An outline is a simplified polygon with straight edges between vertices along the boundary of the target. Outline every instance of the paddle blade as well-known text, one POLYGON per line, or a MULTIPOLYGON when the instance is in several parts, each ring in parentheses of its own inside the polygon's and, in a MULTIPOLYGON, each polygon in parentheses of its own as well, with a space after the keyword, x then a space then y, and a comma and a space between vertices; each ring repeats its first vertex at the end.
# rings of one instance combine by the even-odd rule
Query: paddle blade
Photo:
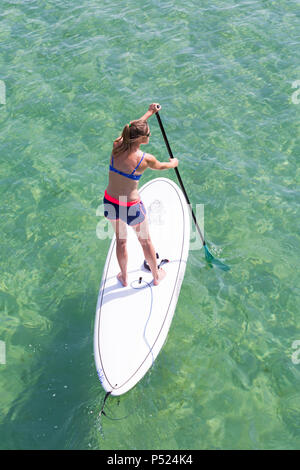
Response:
POLYGON ((205 243, 204 247, 205 253, 205 258, 207 262, 211 265, 213 264, 214 265, 220 269, 224 270, 225 271, 229 271, 230 269, 230 267, 213 257, 213 256, 209 251, 205 243))

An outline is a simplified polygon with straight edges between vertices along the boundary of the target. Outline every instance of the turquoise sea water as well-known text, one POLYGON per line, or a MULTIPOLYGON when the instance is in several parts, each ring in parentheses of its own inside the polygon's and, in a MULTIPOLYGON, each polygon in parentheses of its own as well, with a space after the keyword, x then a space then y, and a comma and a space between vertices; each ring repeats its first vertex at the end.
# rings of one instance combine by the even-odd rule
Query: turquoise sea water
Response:
MULTIPOLYGON (((0 449, 300 449, 300 347, 295 342, 300 340, 299 236, 300 174, 299 166, 300 60, 300 24, 298 0, 147 1, 46 0, 2 0, 0 10, 0 194, 1 200, 0 353, 0 449), (104 396, 93 362, 93 325, 99 285, 110 240, 96 238, 96 228, 101 218, 97 213, 107 181, 107 169, 112 143, 127 121, 139 118, 153 101, 162 103, 161 116, 174 154, 180 161, 179 170, 193 205, 205 204, 205 236, 211 252, 231 267, 229 272, 212 269, 205 263, 203 251, 192 250, 169 337, 152 369, 137 386, 122 397, 107 401, 106 414, 127 418, 116 422, 98 416, 104 396)), ((169 159, 156 119, 150 118, 152 137, 147 150, 161 160, 169 159)), ((149 170, 143 177, 143 183, 159 175, 149 170)), ((169 171, 162 175, 176 181, 175 172, 169 171)))

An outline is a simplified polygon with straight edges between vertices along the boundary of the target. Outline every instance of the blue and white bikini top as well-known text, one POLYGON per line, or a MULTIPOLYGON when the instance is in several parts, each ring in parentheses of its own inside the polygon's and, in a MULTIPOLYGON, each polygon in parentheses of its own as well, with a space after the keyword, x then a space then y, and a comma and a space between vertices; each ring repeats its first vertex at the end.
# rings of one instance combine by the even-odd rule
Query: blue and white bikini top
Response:
POLYGON ((134 174, 135 172, 142 162, 144 158, 145 152, 144 152, 138 164, 135 168, 132 173, 128 174, 124 172, 117 170, 113 165, 113 154, 112 157, 112 164, 110 164, 109 169, 114 172, 126 177, 134 180, 138 180, 140 179, 142 175, 136 175, 134 174))

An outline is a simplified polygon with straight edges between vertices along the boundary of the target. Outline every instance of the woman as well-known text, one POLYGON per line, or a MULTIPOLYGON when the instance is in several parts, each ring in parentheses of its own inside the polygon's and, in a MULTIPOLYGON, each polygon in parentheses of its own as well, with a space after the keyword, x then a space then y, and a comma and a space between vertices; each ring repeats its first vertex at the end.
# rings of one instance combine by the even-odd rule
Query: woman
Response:
POLYGON ((138 120, 132 121, 124 127, 122 135, 114 141, 109 171, 109 183, 105 191, 104 201, 104 215, 112 223, 116 236, 116 253, 121 272, 116 276, 123 286, 127 286, 127 263, 128 259, 126 243, 127 239, 127 225, 132 226, 136 233, 153 276, 153 284, 157 286, 166 274, 162 268, 158 269, 155 250, 150 237, 146 211, 138 193, 138 185, 140 177, 146 169, 163 170, 178 167, 178 161, 175 157, 168 162, 160 162, 152 155, 141 151, 140 146, 149 144, 150 131, 147 119, 158 111, 162 107, 157 103, 152 103, 147 112, 138 120))

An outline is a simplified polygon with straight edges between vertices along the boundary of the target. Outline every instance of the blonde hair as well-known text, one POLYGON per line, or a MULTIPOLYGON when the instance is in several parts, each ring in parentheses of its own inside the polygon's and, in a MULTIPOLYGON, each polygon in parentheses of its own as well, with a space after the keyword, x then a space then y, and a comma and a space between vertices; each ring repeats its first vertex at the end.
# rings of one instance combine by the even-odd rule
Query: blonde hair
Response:
POLYGON ((141 136, 146 136, 149 131, 149 127, 147 121, 143 120, 135 120, 130 123, 125 125, 123 129, 121 137, 120 137, 114 141, 115 143, 123 141, 121 145, 114 149, 114 155, 117 155, 126 151, 130 150, 131 144, 138 140, 141 136))

